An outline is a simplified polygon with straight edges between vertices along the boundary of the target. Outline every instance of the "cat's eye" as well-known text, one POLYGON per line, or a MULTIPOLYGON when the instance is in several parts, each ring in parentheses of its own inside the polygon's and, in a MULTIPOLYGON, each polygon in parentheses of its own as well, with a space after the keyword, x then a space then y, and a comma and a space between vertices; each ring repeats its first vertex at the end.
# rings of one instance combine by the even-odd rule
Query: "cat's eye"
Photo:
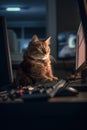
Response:
POLYGON ((43 46, 42 50, 46 50, 45 46, 44 48, 43 46))

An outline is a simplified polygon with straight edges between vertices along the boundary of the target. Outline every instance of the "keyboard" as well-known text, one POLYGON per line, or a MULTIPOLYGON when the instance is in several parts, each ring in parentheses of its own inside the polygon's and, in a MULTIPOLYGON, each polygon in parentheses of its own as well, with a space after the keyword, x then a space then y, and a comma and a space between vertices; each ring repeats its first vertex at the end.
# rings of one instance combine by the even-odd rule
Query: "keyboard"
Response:
POLYGON ((69 86, 70 84, 71 83, 63 79, 60 79, 60 80, 47 83, 41 84, 36 84, 33 86, 22 86, 10 88, 6 90, 5 88, 1 91, 0 92, 0 99, 3 101, 8 101, 8 99, 12 100, 13 101, 16 99, 22 99, 24 101, 35 100, 40 101, 44 100, 43 101, 53 97, 64 96, 74 96, 78 94, 78 91, 74 90, 75 89, 69 86))
POLYGON ((20 97, 24 100, 42 100, 47 99, 53 97, 57 96, 56 95, 56 93, 59 93, 57 92, 61 89, 59 88, 64 88, 66 85, 66 81, 63 79, 57 81, 41 84, 39 84, 36 86, 31 87, 33 86, 25 86, 22 88, 23 92, 21 92, 21 88, 18 92, 19 92, 21 96, 20 97))

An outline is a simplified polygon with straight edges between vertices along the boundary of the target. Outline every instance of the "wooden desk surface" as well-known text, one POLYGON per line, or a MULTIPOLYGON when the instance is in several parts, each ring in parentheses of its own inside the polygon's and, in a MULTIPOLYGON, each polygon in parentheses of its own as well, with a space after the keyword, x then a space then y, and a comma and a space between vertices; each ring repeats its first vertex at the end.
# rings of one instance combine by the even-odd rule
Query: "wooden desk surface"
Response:
POLYGON ((16 102, 0 103, 0 128, 7 129, 8 126, 9 129, 21 129, 25 130, 26 128, 42 130, 49 130, 58 129, 76 130, 83 130, 87 129, 87 92, 80 92, 77 96, 67 97, 58 97, 52 98, 47 101, 36 101, 20 102, 16 102))
POLYGON ((23 102, 19 100, 19 101, 17 100, 9 102, 4 102, 0 103, 0 113, 1 111, 0 115, 6 114, 7 116, 10 113, 15 116, 16 111, 20 116, 22 114, 31 116, 34 115, 39 115, 41 116, 46 115, 44 116, 50 115, 54 115, 56 116, 58 114, 63 114, 61 113, 67 114, 65 113, 69 114, 70 111, 72 111, 76 113, 76 112, 79 113, 80 111, 80 110, 84 113, 86 110, 87 112, 87 92, 80 92, 77 96, 61 97, 56 97, 48 99, 48 101, 44 100, 46 101, 40 101, 42 100, 35 101, 37 100, 23 102), (65 108, 65 112, 64 110, 65 108))
POLYGON ((48 101, 52 103, 61 103, 59 102, 64 103, 62 102, 67 103, 77 103, 75 102, 79 103, 84 102, 82 103, 87 103, 87 92, 79 92, 79 94, 75 96, 67 96, 65 97, 61 96, 63 97, 58 97, 50 98, 48 101))

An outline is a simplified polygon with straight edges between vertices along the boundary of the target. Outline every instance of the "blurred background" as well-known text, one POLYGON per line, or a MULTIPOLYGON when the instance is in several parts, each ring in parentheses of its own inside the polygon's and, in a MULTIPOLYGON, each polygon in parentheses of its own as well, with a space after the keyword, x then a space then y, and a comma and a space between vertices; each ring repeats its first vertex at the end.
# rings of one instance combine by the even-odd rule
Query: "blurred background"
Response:
POLYGON ((66 74, 67 68, 69 73, 70 72, 75 69, 75 54, 76 36, 77 32, 80 22, 80 17, 79 13, 78 4, 76 0, 28 0, 14 0, 16 1, 10 0, 3 0, 1 1, 0 2, 0 15, 6 16, 7 25, 8 31, 9 42, 11 54, 12 63, 13 65, 17 63, 21 62, 23 53, 24 51, 27 47, 29 43, 29 42, 34 34, 37 34, 40 39, 42 39, 46 38, 50 36, 52 37, 51 42, 51 54, 56 60, 57 61, 55 67, 58 71, 57 75, 60 75, 60 77, 64 77, 66 74), (64 51, 65 46, 66 47, 69 49, 65 49, 67 52, 64 51))

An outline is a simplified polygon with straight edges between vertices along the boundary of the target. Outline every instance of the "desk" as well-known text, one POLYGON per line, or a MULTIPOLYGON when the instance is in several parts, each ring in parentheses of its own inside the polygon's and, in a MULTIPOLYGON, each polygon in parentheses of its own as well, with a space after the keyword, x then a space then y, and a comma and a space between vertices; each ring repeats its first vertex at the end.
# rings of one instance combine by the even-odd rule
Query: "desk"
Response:
POLYGON ((25 130, 26 130, 26 128, 34 129, 47 130, 45 129, 49 130, 61 129, 66 130, 64 129, 75 130, 83 130, 87 129, 87 92, 80 92, 77 96, 69 97, 58 97, 52 98, 47 101, 27 102, 15 103, 17 102, 11 103, 1 103, 0 106, 0 120, 1 124, 5 124, 6 125, 2 125, 6 130, 7 128, 8 125, 8 129, 18 129, 20 130, 21 128, 25 130))

